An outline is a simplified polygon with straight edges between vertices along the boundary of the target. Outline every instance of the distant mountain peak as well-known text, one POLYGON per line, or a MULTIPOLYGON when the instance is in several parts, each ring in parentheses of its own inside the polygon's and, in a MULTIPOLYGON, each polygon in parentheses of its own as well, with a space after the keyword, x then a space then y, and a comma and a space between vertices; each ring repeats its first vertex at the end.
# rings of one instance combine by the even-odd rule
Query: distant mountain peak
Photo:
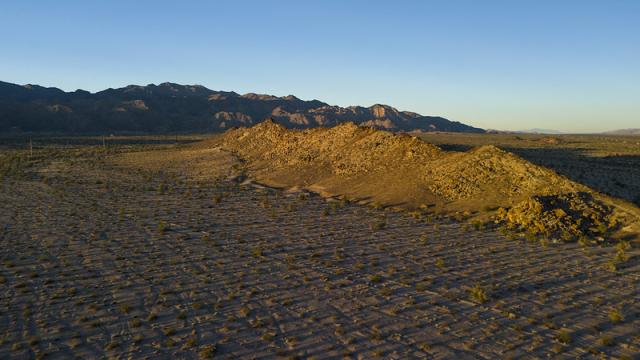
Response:
POLYGON ((241 96, 243 98, 254 100, 268 101, 272 100, 276 100, 280 99, 279 97, 271 95, 266 94, 248 93, 241 96))

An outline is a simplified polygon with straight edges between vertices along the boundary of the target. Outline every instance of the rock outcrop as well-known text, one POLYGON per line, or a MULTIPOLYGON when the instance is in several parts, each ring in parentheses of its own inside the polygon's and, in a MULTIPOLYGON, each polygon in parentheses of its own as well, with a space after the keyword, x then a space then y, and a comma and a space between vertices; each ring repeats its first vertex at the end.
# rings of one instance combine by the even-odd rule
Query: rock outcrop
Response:
POLYGON ((329 128, 290 130, 270 120, 252 127, 229 130, 216 143, 246 161, 249 173, 259 181, 275 186, 305 187, 330 194, 338 194, 390 204, 397 204, 412 209, 425 209, 437 213, 466 213, 488 222, 505 223, 509 228, 539 236, 573 239, 583 236, 603 236, 616 230, 620 222, 615 206, 586 186, 576 183, 548 169, 531 163, 513 154, 492 146, 484 146, 465 152, 450 152, 406 134, 397 134, 348 123, 329 128))
POLYGON ((499 209, 496 219, 503 221, 511 227, 534 235, 551 236, 568 241, 581 236, 602 237, 619 225, 611 207, 603 202, 595 199, 589 192, 573 192, 546 196, 535 195, 523 201, 509 209, 499 209))

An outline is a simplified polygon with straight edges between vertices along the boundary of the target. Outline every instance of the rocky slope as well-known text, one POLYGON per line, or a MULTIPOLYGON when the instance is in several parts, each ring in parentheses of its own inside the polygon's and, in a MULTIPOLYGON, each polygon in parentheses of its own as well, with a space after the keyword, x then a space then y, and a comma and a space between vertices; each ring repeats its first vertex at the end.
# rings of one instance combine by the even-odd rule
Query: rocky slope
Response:
POLYGON ((269 118, 290 128, 307 128, 321 126, 332 126, 344 122, 351 122, 396 131, 414 131, 484 132, 483 130, 439 117, 427 116, 395 109, 385 105, 375 105, 367 108, 356 106, 343 108, 329 105, 318 100, 304 101, 292 96, 279 97, 252 93, 241 95, 234 92, 214 91, 201 86, 182 85, 170 83, 142 86, 133 85, 117 89, 109 89, 95 93, 85 91, 65 92, 59 89, 30 85, 21 86, 0 81, 0 131, 32 131, 90 133, 113 132, 216 132, 239 126, 250 126, 269 118))
POLYGON ((406 134, 396 134, 348 123, 333 127, 302 130, 288 130, 270 120, 250 128, 240 128, 228 131, 221 138, 199 146, 220 146, 246 161, 249 174, 260 182, 279 187, 303 187, 329 195, 339 194, 372 202, 379 202, 432 213, 464 214, 484 220, 505 223, 511 228, 539 235, 568 239, 584 236, 601 237, 620 229, 622 224, 636 221, 635 215, 623 211, 610 199, 553 172, 493 146, 484 146, 465 152, 450 152, 406 134))

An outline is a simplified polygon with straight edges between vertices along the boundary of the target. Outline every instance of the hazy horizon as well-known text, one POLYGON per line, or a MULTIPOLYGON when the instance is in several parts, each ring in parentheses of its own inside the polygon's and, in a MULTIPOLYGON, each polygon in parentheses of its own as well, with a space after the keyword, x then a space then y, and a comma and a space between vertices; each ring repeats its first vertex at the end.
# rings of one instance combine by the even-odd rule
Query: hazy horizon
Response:
POLYGON ((640 3, 629 1, 608 2, 600 1, 533 2, 403 1, 392 3, 372 1, 301 3, 291 1, 215 3, 196 1, 185 4, 143 1, 132 4, 121 1, 97 4, 77 1, 61 1, 49 5, 18 3, 6 4, 0 17, 0 30, 5 52, 0 60, 0 80, 21 84, 31 83, 71 91, 81 88, 92 92, 129 85, 169 82, 202 85, 214 90, 263 93, 282 96, 291 94, 306 100, 315 99, 339 106, 385 104, 404 110, 443 117, 481 128, 512 130, 539 128, 578 133, 640 127, 640 105, 636 99, 640 91, 640 46, 636 40, 640 29, 640 3))

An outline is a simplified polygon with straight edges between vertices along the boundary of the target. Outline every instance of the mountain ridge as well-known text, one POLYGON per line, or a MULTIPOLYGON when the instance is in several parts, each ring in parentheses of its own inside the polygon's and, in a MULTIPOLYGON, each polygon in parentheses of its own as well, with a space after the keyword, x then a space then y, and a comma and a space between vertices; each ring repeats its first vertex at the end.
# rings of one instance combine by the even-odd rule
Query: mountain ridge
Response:
POLYGON ((232 91, 218 91, 209 89, 201 85, 183 85, 167 82, 159 84, 131 85, 120 88, 110 88, 93 93, 79 89, 70 93, 56 88, 29 84, 19 85, 0 81, 0 132, 14 131, 88 133, 95 132, 219 132, 230 128, 248 126, 270 119, 289 128, 307 128, 323 126, 333 126, 346 122, 393 131, 438 131, 483 133, 484 130, 436 116, 425 116, 411 111, 401 111, 388 105, 376 104, 369 107, 357 106, 342 107, 328 104, 318 100, 302 100, 293 95, 279 97, 274 95, 251 93, 241 95, 232 91))
POLYGON ((604 132, 601 134, 608 135, 640 135, 640 128, 628 128, 626 129, 620 129, 604 132))
POLYGON ((514 230, 547 237, 568 239, 572 238, 637 235, 640 230, 637 224, 638 210, 634 205, 599 193, 586 186, 493 145, 484 145, 464 151, 448 151, 409 134, 399 134, 346 123, 331 127, 298 130, 286 128, 271 121, 266 121, 252 127, 232 129, 219 136, 194 145, 194 149, 221 149, 238 158, 243 169, 243 174, 265 185, 280 188, 303 188, 328 196, 343 196, 368 202, 400 207, 413 211, 426 211, 430 213, 472 217, 488 224, 502 223, 514 230))

